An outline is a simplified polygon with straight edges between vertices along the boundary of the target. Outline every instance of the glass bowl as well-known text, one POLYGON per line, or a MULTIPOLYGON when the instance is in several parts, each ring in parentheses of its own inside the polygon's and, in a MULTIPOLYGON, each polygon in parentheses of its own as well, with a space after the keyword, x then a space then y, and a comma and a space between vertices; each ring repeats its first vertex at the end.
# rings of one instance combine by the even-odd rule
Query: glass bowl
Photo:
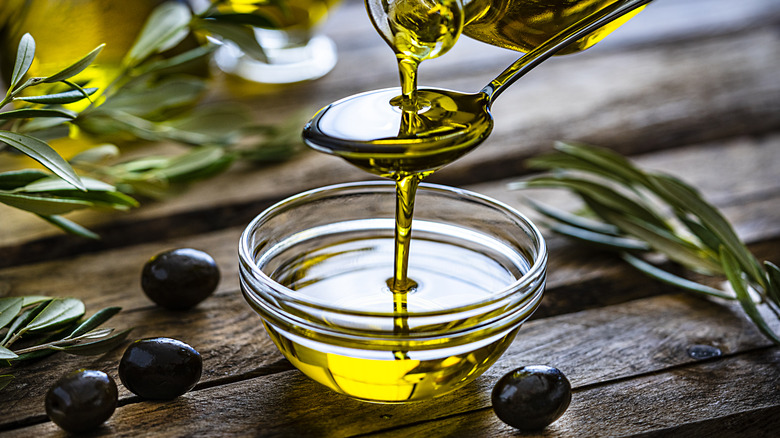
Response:
POLYGON ((385 282, 393 273, 395 186, 391 181, 340 184, 316 189, 283 200, 257 216, 242 233, 239 246, 241 288, 247 301, 260 316, 270 338, 290 362, 309 377, 338 392, 367 401, 392 403, 422 400, 442 395, 469 383, 492 365, 512 342, 521 324, 536 310, 542 297, 546 277, 547 249, 541 233, 526 217, 504 204, 472 192, 438 185, 420 184, 416 199, 409 264, 409 277, 419 285, 407 294, 392 293, 385 282))

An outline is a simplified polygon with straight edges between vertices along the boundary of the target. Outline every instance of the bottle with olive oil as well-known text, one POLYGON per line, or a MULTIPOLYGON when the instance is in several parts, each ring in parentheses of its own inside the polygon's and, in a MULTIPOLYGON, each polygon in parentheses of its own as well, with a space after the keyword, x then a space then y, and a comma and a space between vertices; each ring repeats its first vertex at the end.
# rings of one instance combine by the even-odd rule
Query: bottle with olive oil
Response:
MULTIPOLYGON (((466 21, 463 32, 467 36, 486 43, 527 53, 537 47, 563 29, 613 3, 617 0, 465 0, 465 13, 466 21)), ((595 44, 627 21, 639 12, 640 8, 604 26, 558 52, 558 54, 568 54, 584 50, 595 44)))

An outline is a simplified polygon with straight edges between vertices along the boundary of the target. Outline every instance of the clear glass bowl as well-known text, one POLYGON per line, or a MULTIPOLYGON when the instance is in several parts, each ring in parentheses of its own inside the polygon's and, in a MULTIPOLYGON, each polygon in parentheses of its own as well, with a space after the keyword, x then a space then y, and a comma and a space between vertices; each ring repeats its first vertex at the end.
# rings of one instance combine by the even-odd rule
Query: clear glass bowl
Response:
POLYGON ((514 338, 520 326, 537 309, 545 286, 547 254, 545 243, 538 229, 524 216, 508 206, 478 194, 444 186, 421 184, 416 198, 408 274, 419 286, 406 294, 392 294, 385 281, 392 276, 395 194, 392 181, 341 184, 317 189, 285 199, 257 216, 244 231, 239 246, 241 288, 248 303, 261 317, 266 330, 280 351, 304 374, 334 390, 359 399, 377 402, 407 402, 437 397, 458 388, 478 377, 497 360, 514 338))

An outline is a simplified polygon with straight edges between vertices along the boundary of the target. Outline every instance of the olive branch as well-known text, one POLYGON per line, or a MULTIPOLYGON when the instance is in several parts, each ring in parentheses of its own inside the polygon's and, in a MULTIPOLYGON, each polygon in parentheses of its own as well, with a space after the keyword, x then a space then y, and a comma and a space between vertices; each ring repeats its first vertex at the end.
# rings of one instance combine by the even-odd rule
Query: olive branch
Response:
POLYGON ((691 292, 738 301, 745 313, 762 333, 775 343, 780 344, 780 334, 773 329, 780 320, 780 269, 770 261, 760 263, 739 238, 729 223, 717 209, 705 201, 695 188, 670 175, 641 170, 627 159, 611 150, 580 144, 558 142, 555 146, 556 152, 530 159, 528 167, 549 171, 544 174, 510 184, 511 189, 550 188, 569 190, 583 201, 585 208, 580 214, 565 212, 535 201, 525 199, 533 208, 544 216, 550 229, 565 236, 617 252, 621 258, 640 271, 656 279, 691 292), (726 277, 731 290, 721 290, 674 274, 649 261, 651 254, 660 254, 694 272, 713 277, 726 277))
POLYGON ((33 213, 67 232, 90 238, 98 238, 96 234, 61 215, 75 210, 101 208, 127 210, 139 205, 137 197, 160 198, 169 194, 173 186, 210 177, 226 170, 235 161, 271 162, 289 158, 300 146, 297 117, 288 125, 270 126, 253 124, 249 109, 234 103, 200 104, 211 78, 186 73, 189 66, 208 60, 217 46, 211 40, 176 55, 162 56, 166 51, 178 45, 193 31, 232 41, 250 56, 262 59, 266 55, 253 36, 252 26, 274 27, 273 21, 259 13, 222 13, 220 7, 225 1, 218 0, 196 15, 183 3, 166 2, 155 9, 121 62, 120 73, 103 91, 79 82, 78 75, 93 64, 103 47, 99 46, 71 65, 47 77, 26 77, 35 56, 35 39, 28 33, 21 38, 7 93, 0 103, 0 150, 8 146, 37 161, 48 171, 23 169, 0 173, 0 203, 33 213), (190 147, 178 155, 150 156, 120 161, 120 148, 113 144, 128 140, 177 143, 190 147), (74 132, 104 143, 65 160, 47 142, 67 136, 74 132), (75 112, 67 105, 87 100, 86 108, 75 112), (1 110, 12 102, 14 109, 1 110))
MULTIPOLYGON (((53 298, 42 296, 0 297, 0 367, 8 367, 23 361, 40 358, 61 351, 69 354, 86 356, 103 354, 121 344, 126 338, 132 329, 128 329, 116 332, 114 328, 100 328, 99 326, 119 312, 121 307, 108 307, 97 312, 88 318, 81 320, 85 313, 85 307, 83 301, 73 298, 53 298), (18 342, 24 346, 20 348, 11 349, 18 342)), ((13 380, 13 375, 3 373, 0 377, 0 391, 13 380)))

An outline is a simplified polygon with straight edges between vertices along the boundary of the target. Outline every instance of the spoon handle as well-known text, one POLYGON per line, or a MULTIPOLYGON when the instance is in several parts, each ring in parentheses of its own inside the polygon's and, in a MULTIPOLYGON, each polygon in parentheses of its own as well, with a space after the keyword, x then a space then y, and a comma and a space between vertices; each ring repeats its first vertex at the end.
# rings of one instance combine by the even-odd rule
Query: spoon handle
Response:
POLYGON ((541 63, 568 45, 620 17, 648 3, 653 0, 620 0, 584 18, 560 32, 533 50, 527 53, 512 64, 482 89, 481 93, 487 94, 488 105, 492 104, 493 100, 510 85, 541 63))

